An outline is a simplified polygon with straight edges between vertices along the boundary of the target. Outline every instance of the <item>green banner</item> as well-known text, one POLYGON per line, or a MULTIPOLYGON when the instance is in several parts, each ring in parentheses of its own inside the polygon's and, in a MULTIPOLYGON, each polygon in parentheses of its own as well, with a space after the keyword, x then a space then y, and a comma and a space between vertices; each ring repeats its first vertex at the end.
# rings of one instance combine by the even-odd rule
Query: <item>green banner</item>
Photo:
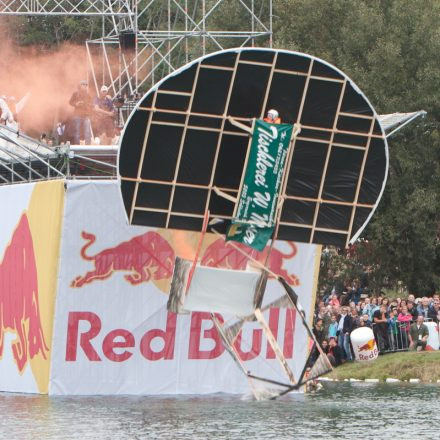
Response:
POLYGON ((272 124, 256 119, 254 127, 249 155, 242 188, 239 196, 236 214, 227 233, 226 240, 232 240, 240 242, 260 251, 264 249, 273 232, 275 226, 278 195, 282 181, 286 158, 292 133, 293 126, 289 124, 272 124))

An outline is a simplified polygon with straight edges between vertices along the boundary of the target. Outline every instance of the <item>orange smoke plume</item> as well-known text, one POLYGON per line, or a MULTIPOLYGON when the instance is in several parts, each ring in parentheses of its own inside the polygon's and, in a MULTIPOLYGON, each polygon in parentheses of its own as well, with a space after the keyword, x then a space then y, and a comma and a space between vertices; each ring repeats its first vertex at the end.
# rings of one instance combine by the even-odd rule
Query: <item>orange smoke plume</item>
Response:
MULTIPOLYGON (((65 44, 55 49, 48 50, 32 47, 17 47, 4 41, 0 47, 0 76, 2 80, 0 87, 0 95, 14 96, 17 102, 28 93, 31 95, 25 107, 18 117, 21 129, 33 135, 51 131, 55 123, 69 115, 72 111, 72 107, 68 103, 73 91, 77 89, 79 81, 87 78, 87 63, 85 46, 78 46, 65 44)), ((90 95, 94 96, 94 90, 89 86, 90 95)))

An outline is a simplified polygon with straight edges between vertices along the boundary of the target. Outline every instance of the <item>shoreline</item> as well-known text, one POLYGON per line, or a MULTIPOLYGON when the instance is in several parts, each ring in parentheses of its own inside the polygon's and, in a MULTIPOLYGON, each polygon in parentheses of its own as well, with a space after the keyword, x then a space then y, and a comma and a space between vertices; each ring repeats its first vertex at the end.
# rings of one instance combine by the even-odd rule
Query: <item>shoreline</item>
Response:
POLYGON ((408 380, 402 380, 394 378, 387 378, 383 381, 377 378, 365 379, 366 380, 353 378, 347 379, 334 379, 330 377, 322 377, 317 379, 318 382, 332 382, 357 383, 361 382, 366 383, 376 383, 380 384, 387 383, 396 383, 405 384, 409 383, 416 384, 440 384, 440 379, 436 381, 431 380, 426 382, 421 380, 417 378, 412 378, 408 380))
POLYGON ((348 362, 336 368, 324 378, 320 381, 350 381, 354 382, 358 381, 388 383, 398 382, 419 383, 440 383, 440 351, 431 351, 429 352, 405 352, 384 354, 374 361, 370 362, 348 362))

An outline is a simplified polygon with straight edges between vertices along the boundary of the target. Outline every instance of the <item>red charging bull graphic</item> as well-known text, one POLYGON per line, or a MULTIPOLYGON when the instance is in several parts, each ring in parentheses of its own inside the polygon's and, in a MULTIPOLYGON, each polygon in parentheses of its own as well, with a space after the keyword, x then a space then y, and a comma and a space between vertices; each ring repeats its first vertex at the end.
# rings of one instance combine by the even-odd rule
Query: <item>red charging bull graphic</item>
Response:
MULTIPOLYGON (((256 251, 241 243, 234 243, 234 245, 240 248, 246 255, 232 246, 227 244, 221 237, 206 248, 200 264, 212 267, 220 267, 238 270, 245 270, 248 263, 250 261, 247 255, 265 265, 267 256, 268 248, 261 252, 256 251)), ((297 253, 297 247, 293 242, 287 242, 291 247, 291 252, 287 254, 283 253, 276 248, 272 248, 267 266, 271 271, 284 278, 291 286, 298 286, 300 283, 298 277, 293 274, 289 274, 283 267, 284 261, 293 258, 297 253)))
MULTIPOLYGON (((88 240, 79 253, 84 260, 93 261, 95 268, 84 275, 79 275, 72 281, 71 286, 78 288, 97 280, 107 280, 115 271, 124 271, 129 273, 123 276, 131 285, 137 285, 144 282, 172 279, 175 257, 175 252, 170 243, 159 233, 155 231, 149 231, 117 245, 111 248, 105 249, 92 256, 87 255, 87 250, 96 240, 96 235, 82 231, 82 238, 88 240)), ((207 247, 201 260, 201 265, 213 267, 222 267, 237 270, 245 270, 250 258, 243 254, 220 238, 207 247)), ((293 258, 297 253, 297 246, 289 241, 292 251, 286 255, 277 249, 272 248, 268 262, 268 268, 273 272, 283 277, 292 287, 300 284, 298 277, 293 274, 289 274, 283 266, 284 261, 293 258)), ((268 249, 262 252, 256 251, 238 242, 238 247, 249 256, 264 264, 266 260, 268 249)))
POLYGON ((71 287, 81 287, 96 280, 103 280, 108 278, 116 271, 124 271, 129 273, 124 275, 125 280, 134 285, 153 280, 169 279, 172 278, 175 256, 174 250, 166 240, 159 234, 153 231, 149 231, 141 235, 136 236, 111 248, 105 249, 98 253, 92 256, 86 254, 87 249, 96 241, 96 235, 82 231, 82 236, 87 242, 82 248, 80 253, 82 258, 88 261, 93 261, 95 266, 94 270, 88 272, 83 276, 76 277, 71 283, 71 287))
POLYGON ((366 343, 359 347, 358 350, 359 352, 364 351, 370 351, 374 349, 375 345, 375 341, 373 338, 366 343))
POLYGON ((17 338, 11 345, 13 357, 21 374, 29 360, 40 354, 47 360, 48 349, 43 332, 40 314, 37 270, 31 233, 27 216, 23 214, 9 244, 6 249, 0 268, 0 360, 3 354, 5 333, 10 332, 15 333, 17 338))

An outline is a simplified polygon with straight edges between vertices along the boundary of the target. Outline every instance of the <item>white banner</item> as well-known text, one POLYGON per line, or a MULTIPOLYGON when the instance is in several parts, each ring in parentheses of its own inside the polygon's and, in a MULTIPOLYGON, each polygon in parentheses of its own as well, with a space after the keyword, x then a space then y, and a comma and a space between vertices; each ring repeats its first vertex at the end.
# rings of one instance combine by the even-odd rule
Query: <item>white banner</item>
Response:
MULTIPOLYGON (((117 182, 69 182, 67 187, 55 323, 50 388, 50 394, 171 394, 186 393, 195 394, 220 392, 244 393, 249 390, 246 378, 224 349, 208 313, 195 313, 178 316, 167 312, 166 305, 175 255, 191 259, 198 240, 198 233, 135 227, 126 225, 117 182)), ((270 268, 284 276, 295 289, 305 310, 311 312, 319 262, 319 246, 284 242, 276 244, 271 257, 270 268)), ((270 309, 265 316, 297 378, 304 363, 308 347, 305 331, 291 310, 270 309)), ((264 375, 271 371, 279 369, 279 365, 258 324, 250 323, 244 328, 239 347, 248 370, 257 375, 264 375)), ((218 236, 207 234, 201 251, 202 263, 210 266, 244 269, 247 259, 226 245, 218 236)), ((283 292, 277 281, 269 280, 267 300, 278 298, 283 292)))

